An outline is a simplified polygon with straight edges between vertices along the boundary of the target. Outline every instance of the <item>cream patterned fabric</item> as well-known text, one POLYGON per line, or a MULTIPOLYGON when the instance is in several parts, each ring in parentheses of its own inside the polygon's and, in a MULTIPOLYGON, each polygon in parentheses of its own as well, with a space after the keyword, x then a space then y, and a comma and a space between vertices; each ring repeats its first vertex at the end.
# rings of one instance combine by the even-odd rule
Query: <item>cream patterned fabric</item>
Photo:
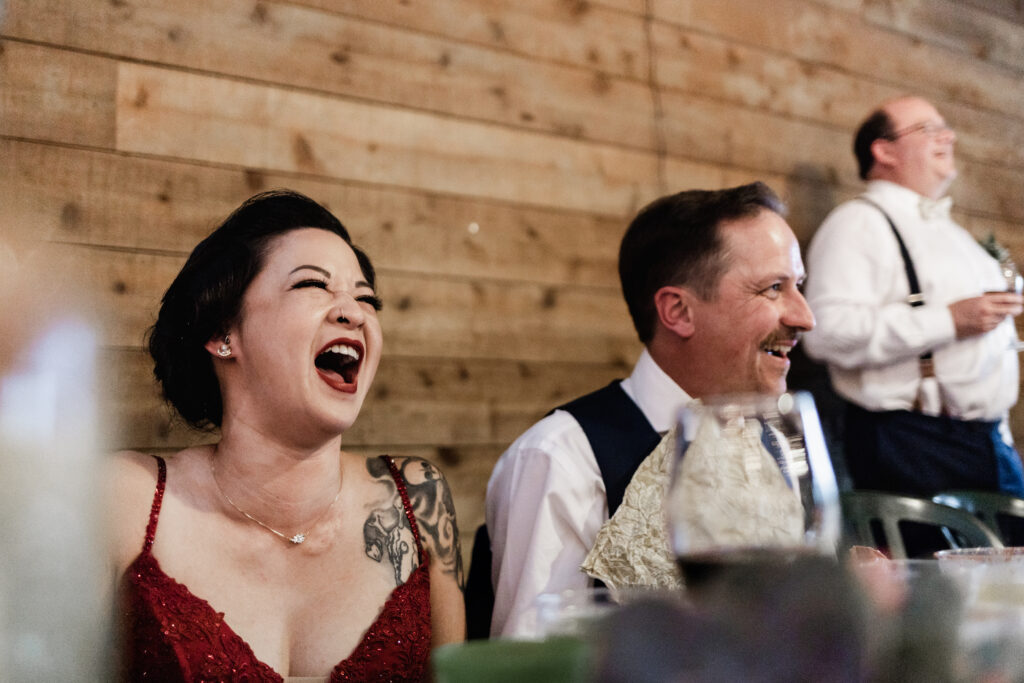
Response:
POLYGON ((675 517, 687 521, 672 532, 686 537, 691 552, 711 551, 724 544, 736 547, 792 547, 803 542, 803 513, 798 491, 789 487, 774 458, 761 443, 762 424, 752 419, 740 424, 721 427, 712 421, 703 421, 681 465, 681 481, 669 498, 668 484, 671 476, 675 446, 675 430, 670 431, 637 470, 616 513, 600 530, 594 546, 581 567, 584 571, 612 588, 635 587, 679 587, 683 584, 670 547, 665 510, 674 507, 675 517))
POLYGON ((675 429, 669 431, 648 457, 639 466, 625 492, 623 501, 611 519, 604 524, 598 533, 595 544, 581 567, 587 574, 602 581, 611 588, 638 587, 679 588, 684 584, 669 546, 663 507, 672 465, 675 442, 675 429))

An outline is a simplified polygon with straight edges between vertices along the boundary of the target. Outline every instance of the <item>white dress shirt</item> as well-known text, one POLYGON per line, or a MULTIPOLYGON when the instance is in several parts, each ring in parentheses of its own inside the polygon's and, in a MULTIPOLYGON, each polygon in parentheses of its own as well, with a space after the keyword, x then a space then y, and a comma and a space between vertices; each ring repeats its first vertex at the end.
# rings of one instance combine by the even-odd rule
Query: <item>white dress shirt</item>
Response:
MULTIPOLYGON (((532 426, 511 445, 497 463, 487 486, 486 519, 493 552, 492 583, 496 589, 491 636, 531 637, 537 635, 535 601, 538 595, 591 586, 592 580, 579 569, 608 515, 606 492, 596 459, 583 430, 570 414, 559 409, 532 426)), ((655 430, 662 434, 673 427, 679 408, 691 399, 654 361, 645 348, 631 374, 621 385, 626 394, 636 403, 655 430)))
POLYGON ((899 248, 888 223, 876 207, 858 199, 847 202, 832 210, 812 239, 807 257, 808 276, 805 295, 816 318, 816 327, 803 338, 808 354, 827 363, 836 392, 867 410, 910 410, 920 388, 924 393, 923 412, 939 415, 944 401, 950 415, 963 419, 1000 420, 1018 398, 1018 357, 1010 347, 1017 334, 1010 317, 989 333, 957 341, 949 303, 1006 288, 998 264, 968 232, 941 213, 924 218, 921 195, 897 184, 878 180, 869 182, 865 195, 885 209, 895 224, 912 259, 926 304, 914 308, 906 303, 909 286, 899 248), (932 349, 936 379, 922 380, 918 360, 919 354, 932 349))

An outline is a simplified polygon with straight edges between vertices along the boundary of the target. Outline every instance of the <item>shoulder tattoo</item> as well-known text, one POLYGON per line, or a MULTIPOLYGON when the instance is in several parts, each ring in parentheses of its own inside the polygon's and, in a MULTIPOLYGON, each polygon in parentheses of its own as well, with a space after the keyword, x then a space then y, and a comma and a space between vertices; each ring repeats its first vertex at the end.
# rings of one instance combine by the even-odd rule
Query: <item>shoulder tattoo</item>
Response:
MULTIPOLYGON (((432 556, 432 562, 437 563, 444 572, 452 575, 460 589, 464 589, 465 578, 454 504, 450 489, 440 470, 426 460, 416 457, 401 457, 393 459, 404 481, 422 541, 432 556)), ((395 497, 402 522, 408 527, 402 506, 401 499, 396 490, 395 497)), ((385 477, 391 477, 383 460, 375 458, 385 477)), ((375 475, 376 464, 370 469, 375 475)))
POLYGON ((386 505, 371 510, 363 526, 363 535, 365 552, 367 556, 379 563, 387 561, 394 573, 395 585, 400 585, 405 577, 420 564, 411 527, 405 514, 403 503, 385 462, 380 458, 367 458, 367 469, 373 478, 388 486, 393 494, 386 505))

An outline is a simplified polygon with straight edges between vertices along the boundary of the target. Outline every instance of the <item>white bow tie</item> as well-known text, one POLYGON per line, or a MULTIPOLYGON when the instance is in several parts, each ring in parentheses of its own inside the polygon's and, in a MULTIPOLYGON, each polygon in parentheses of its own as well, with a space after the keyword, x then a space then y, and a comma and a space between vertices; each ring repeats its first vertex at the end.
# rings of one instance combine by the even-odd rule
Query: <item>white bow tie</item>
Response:
POLYGON ((937 200, 922 197, 919 202, 919 207, 922 218, 928 220, 928 219, 949 218, 952 204, 952 198, 947 196, 937 200))

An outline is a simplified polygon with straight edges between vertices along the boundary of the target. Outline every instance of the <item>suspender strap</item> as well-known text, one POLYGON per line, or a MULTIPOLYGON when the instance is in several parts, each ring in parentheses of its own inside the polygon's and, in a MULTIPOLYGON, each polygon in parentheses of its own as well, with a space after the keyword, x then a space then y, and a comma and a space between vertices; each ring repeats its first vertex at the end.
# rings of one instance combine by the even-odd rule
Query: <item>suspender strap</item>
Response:
MULTIPOLYGON (((910 292, 906 302, 913 307, 924 305, 925 301, 919 283, 914 265, 908 250, 899 232, 889 214, 879 204, 864 196, 858 198, 873 206, 881 213, 888 223, 897 241, 903 261, 910 292)), ((920 356, 922 375, 926 377, 934 377, 934 372, 932 361, 932 351, 927 351, 920 356)))
POLYGON ((639 408, 621 387, 621 380, 616 380, 605 387, 561 406, 562 410, 568 411, 581 426, 592 448, 606 488, 609 518, 613 515, 622 501, 624 493, 636 470, 642 462, 658 444, 661 438, 639 408))
MULTIPOLYGON (((924 305, 925 301, 919 283, 914 265, 908 250, 895 224, 889 215, 879 204, 865 196, 860 196, 859 199, 873 206, 883 215, 890 227, 897 241, 908 281, 910 293, 906 300, 909 305, 913 307, 924 305)), ((922 378, 935 377, 933 355, 930 349, 919 356, 919 365, 922 378)), ((920 396, 914 401, 914 409, 920 412, 920 396)), ((945 404, 942 411, 945 412, 945 404)))
POLYGON ((915 268, 911 257, 899 232, 891 218, 888 214, 882 207, 872 200, 864 196, 858 198, 873 206, 881 213, 888 223, 897 241, 904 264, 906 274, 910 290, 910 294, 907 298, 907 303, 914 307, 923 305, 925 302, 920 287, 915 268))

